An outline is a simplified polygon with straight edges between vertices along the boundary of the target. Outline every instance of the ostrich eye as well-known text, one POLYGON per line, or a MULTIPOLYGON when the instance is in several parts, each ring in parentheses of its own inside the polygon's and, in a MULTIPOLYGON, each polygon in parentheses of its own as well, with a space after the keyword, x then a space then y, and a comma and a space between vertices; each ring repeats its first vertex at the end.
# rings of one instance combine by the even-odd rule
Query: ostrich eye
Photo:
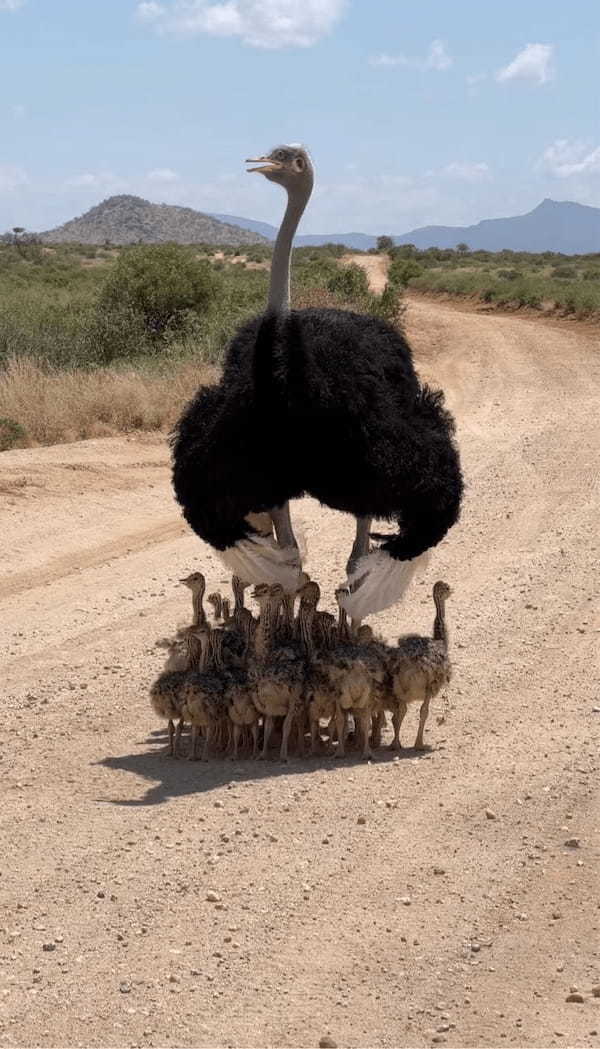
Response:
POLYGON ((301 172, 305 169, 305 164, 304 159, 300 156, 294 157, 294 166, 297 171, 301 172))
POLYGON ((285 154, 283 150, 277 150, 275 154, 275 159, 279 161, 284 161, 285 159, 285 154))

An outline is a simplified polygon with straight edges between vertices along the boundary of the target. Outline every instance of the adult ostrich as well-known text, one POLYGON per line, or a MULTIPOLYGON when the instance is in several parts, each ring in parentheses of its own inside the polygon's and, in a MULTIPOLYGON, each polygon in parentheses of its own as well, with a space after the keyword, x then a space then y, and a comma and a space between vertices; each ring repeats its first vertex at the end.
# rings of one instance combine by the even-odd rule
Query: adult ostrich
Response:
POLYGON ((256 161, 255 171, 286 189, 289 203, 274 247, 267 312, 242 326, 229 347, 220 384, 200 389, 182 415, 173 437, 174 491, 192 528, 216 549, 235 574, 250 582, 280 582, 286 590, 296 589, 301 565, 289 513, 289 500, 307 493, 329 506, 356 516, 356 536, 348 563, 348 592, 344 600, 346 611, 356 620, 394 604, 403 594, 423 554, 439 542, 458 518, 463 486, 452 418, 443 405, 443 394, 421 385, 413 367, 410 348, 400 332, 373 316, 332 309, 289 310, 290 261, 294 234, 312 191, 314 172, 309 154, 301 146, 282 146, 256 161), (373 517, 393 522, 397 529, 390 535, 370 532, 373 517), (276 542, 268 532, 268 520, 273 520, 276 542), (370 551, 370 537, 380 542, 370 551))

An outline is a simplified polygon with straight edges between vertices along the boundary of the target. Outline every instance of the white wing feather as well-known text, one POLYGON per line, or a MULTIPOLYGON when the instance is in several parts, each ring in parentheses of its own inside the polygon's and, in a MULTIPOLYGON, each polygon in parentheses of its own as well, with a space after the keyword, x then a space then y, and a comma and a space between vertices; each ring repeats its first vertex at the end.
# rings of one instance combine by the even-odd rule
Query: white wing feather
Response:
POLYGON ((393 606, 403 598, 415 574, 426 567, 431 555, 427 552, 410 561, 401 561, 393 559, 387 552, 377 549, 360 558, 347 581, 350 592, 341 598, 341 604, 351 618, 360 620, 393 606))
POLYGON ((251 538, 243 540, 219 553, 219 557, 229 570, 246 583, 255 585, 261 583, 272 584, 279 583, 286 592, 296 592, 299 585, 302 568, 302 555, 300 550, 294 547, 280 548, 272 536, 256 535, 251 538))

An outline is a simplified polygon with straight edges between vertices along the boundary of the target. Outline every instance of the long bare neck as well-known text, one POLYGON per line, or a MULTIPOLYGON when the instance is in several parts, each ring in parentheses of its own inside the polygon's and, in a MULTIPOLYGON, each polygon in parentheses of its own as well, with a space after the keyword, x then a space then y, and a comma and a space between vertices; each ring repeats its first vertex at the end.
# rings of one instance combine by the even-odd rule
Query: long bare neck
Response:
POLYGON ((291 638, 294 634, 294 611, 295 595, 291 594, 285 594, 282 604, 282 622, 283 632, 285 636, 291 638))
POLYGON ((278 609, 278 605, 275 605, 273 601, 266 600, 260 610, 260 615, 255 637, 255 648, 254 646, 255 657, 260 661, 264 661, 268 656, 271 651, 278 609))
POLYGON ((445 620, 445 608, 444 599, 434 594, 434 600, 436 608, 436 614, 433 629, 433 639, 442 642, 446 650, 448 650, 449 639, 448 632, 445 620))
POLYGON ((234 616, 239 627, 242 625, 242 613, 244 609, 244 589, 238 577, 234 576, 232 580, 232 586, 235 604, 234 605, 234 616))
POLYGON ((340 603, 339 607, 338 624, 338 636, 341 641, 347 641, 349 636, 346 610, 345 610, 340 603))
POLYGON ((192 603, 193 601, 193 625, 196 626, 202 627, 206 626, 206 616, 203 605, 204 588, 193 590, 192 603))
POLYGON ((190 631, 187 636, 186 641, 186 670, 200 670, 202 673, 206 668, 207 655, 209 642, 208 637, 200 639, 190 631))
POLYGON ((288 313, 290 309, 290 277, 291 259, 293 240, 301 218, 309 199, 310 194, 288 195, 288 202, 285 214, 274 245, 272 260, 268 302, 268 310, 280 313, 288 313))
POLYGON ((221 630, 212 632, 211 641, 212 639, 212 654, 214 665, 217 671, 223 669, 222 647, 223 635, 221 630))
POLYGON ((299 620, 300 638, 304 653, 309 660, 314 659, 315 652, 313 634, 313 623, 315 611, 313 607, 311 606, 304 608, 300 607, 299 620))
POLYGON ((207 632, 203 638, 201 644, 201 652, 199 668, 200 672, 204 672, 208 669, 210 661, 210 655, 211 645, 210 634, 207 632))

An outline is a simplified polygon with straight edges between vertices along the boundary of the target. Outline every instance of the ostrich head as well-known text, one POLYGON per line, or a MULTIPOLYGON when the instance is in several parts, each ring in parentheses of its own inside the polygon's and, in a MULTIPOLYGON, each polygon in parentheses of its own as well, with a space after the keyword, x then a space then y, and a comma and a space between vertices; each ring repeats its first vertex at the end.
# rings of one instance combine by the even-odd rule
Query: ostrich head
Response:
POLYGON ((448 583, 444 581, 438 581, 434 584, 433 593, 434 600, 439 600, 444 601, 452 594, 452 590, 448 583))
POLYGON ((190 589, 195 592, 204 592, 205 586, 205 578, 201 572, 194 572, 184 578, 182 578, 178 581, 190 589))
POLYGON ((317 583, 313 581, 309 581, 303 585, 299 591, 300 597, 301 598, 300 609, 303 610, 309 608, 316 609, 320 599, 321 594, 320 589, 317 583))
POLYGON ((276 146, 269 154, 255 158, 248 159, 245 163, 261 165, 247 169, 251 173, 261 173, 270 181, 277 183, 287 190, 289 195, 309 197, 312 190, 314 178, 314 171, 310 155, 304 147, 298 144, 276 146))

